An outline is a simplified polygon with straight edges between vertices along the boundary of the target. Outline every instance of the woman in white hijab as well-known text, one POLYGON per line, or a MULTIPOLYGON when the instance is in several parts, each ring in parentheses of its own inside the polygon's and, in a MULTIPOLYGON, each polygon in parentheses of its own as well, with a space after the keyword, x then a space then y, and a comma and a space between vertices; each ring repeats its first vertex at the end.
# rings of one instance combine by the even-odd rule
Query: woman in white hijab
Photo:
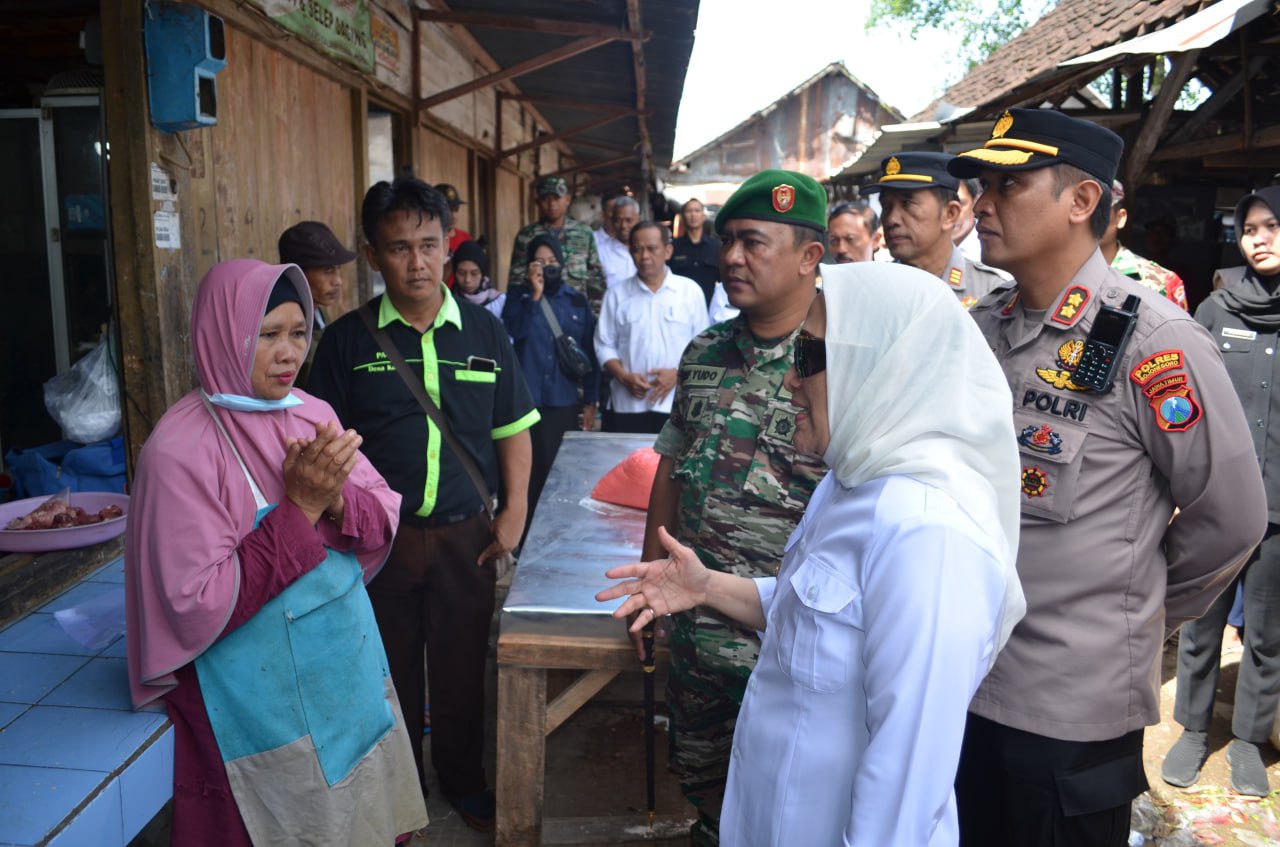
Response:
POLYGON ((1014 567, 1018 527, 1018 466, 1008 385, 975 325, 940 280, 908 266, 857 263, 824 268, 824 295, 816 298, 796 343, 796 361, 785 382, 798 408, 796 447, 822 456, 833 472, 820 484, 788 544, 777 578, 753 580, 705 569, 692 551, 662 533, 670 559, 615 568, 606 576, 630 579, 596 595, 601 601, 626 596, 614 616, 638 613, 633 630, 675 611, 705 604, 765 631, 762 649, 737 721, 720 834, 726 847, 737 845, 954 845, 959 843, 953 783, 969 701, 1025 608, 1014 567))

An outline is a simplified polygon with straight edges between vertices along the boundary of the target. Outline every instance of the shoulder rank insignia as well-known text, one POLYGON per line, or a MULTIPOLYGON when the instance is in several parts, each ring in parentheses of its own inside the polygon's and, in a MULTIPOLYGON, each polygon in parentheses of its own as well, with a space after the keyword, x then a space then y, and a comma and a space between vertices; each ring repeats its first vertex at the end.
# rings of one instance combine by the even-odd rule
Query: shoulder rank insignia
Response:
POLYGON ((1002 138, 1013 127, 1013 118, 1010 112, 1006 111, 993 127, 992 131, 991 138, 995 139, 1002 138))
POLYGON ((1000 312, 1001 317, 1008 317, 1012 315, 1012 312, 1020 297, 1020 291, 1015 291, 1013 296, 1000 312))
POLYGON ((1183 368, 1183 352, 1179 350, 1164 350, 1156 353, 1140 362, 1130 371, 1130 379, 1139 386, 1146 387, 1154 378, 1167 371, 1183 368))
POLYGON ((896 157, 891 157, 885 167, 885 176, 893 176, 901 172, 901 167, 900 163, 896 157))
POLYGON ((1030 466, 1023 469, 1021 477, 1021 490, 1028 498, 1042 497, 1049 486, 1048 474, 1036 466, 1030 466))
POLYGON ((1203 418, 1201 407, 1195 401, 1192 388, 1183 381, 1174 384, 1150 398, 1149 404, 1155 413, 1157 425, 1166 432, 1186 432, 1203 418))
POLYGON ((1072 286, 1065 294, 1059 304, 1051 320, 1062 324, 1069 325, 1073 323, 1084 306, 1090 298, 1090 293, 1088 289, 1082 286, 1072 286))
POLYGON ((961 288, 963 280, 963 272, 961 268, 957 267, 951 267, 948 273, 947 280, 948 284, 954 288, 961 288))
POLYGON ((790 211, 793 206, 795 197, 795 190, 793 186, 784 183, 775 187, 772 192, 772 204, 774 209, 780 213, 786 213, 790 211))
POLYGON ((1047 424, 1038 426, 1031 424, 1022 430, 1017 439, 1019 444, 1035 452, 1047 455, 1055 455, 1062 452, 1062 437, 1047 424))
POLYGON ((1081 339, 1070 339, 1059 346, 1057 353, 1057 368, 1036 368, 1037 375, 1044 381, 1058 389, 1066 389, 1074 391, 1087 391, 1086 387, 1076 385, 1071 379, 1082 355, 1084 343, 1081 339))

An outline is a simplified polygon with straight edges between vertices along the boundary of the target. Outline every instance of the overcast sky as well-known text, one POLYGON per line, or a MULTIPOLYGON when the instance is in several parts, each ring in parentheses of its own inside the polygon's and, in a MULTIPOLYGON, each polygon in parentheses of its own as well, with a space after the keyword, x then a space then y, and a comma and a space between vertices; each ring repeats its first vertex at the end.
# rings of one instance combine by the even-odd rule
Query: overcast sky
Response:
POLYGON ((909 117, 927 105, 951 81, 960 77, 951 35, 934 31, 913 39, 900 30, 864 30, 870 0, 701 0, 696 36, 677 123, 675 149, 677 159, 698 148, 783 95, 832 62, 843 60, 853 75, 877 93, 883 101, 909 117))

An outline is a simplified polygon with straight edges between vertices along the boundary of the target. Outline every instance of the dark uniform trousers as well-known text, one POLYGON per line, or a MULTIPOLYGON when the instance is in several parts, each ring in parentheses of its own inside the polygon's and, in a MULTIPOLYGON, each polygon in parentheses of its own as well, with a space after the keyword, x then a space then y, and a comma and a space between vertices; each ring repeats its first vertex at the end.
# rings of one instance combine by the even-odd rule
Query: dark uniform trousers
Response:
POLYGON ((1239 670, 1232 721, 1232 733, 1237 738, 1259 745, 1269 739, 1280 700, 1280 534, 1280 524, 1270 523, 1262 541, 1235 582, 1219 596, 1203 617, 1184 625, 1180 631, 1175 720, 1190 731, 1209 731, 1219 674, 1222 636, 1238 585, 1243 585, 1244 615, 1244 648, 1239 670))
POLYGON ((961 847, 1124 847, 1128 844, 1131 799, 1148 788, 1142 762, 1143 730, 1138 729, 1118 738, 1093 742, 1063 741, 1011 728, 969 713, 956 783, 961 847))
POLYGON ((429 686, 431 702, 431 760, 445 795, 458 798, 486 789, 482 748, 485 728, 484 676, 490 625, 495 606, 496 567, 492 560, 479 567, 475 562, 493 538, 487 516, 482 512, 455 523, 425 527, 402 521, 386 565, 367 588, 381 632, 398 698, 411 740, 425 797, 427 793, 422 752, 424 688, 429 686), (424 645, 427 670, 424 678, 424 645))

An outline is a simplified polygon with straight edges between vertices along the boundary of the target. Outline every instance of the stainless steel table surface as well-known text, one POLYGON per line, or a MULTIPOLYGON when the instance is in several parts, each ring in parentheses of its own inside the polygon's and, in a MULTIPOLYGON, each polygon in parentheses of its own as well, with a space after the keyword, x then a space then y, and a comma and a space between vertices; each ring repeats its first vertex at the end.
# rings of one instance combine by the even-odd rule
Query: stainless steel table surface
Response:
POLYGON ((621 624, 609 616, 620 601, 601 604, 594 599, 594 594, 609 584, 603 572, 614 565, 638 561, 642 547, 646 512, 592 500, 589 495, 601 478, 635 450, 652 446, 656 436, 644 435, 571 432, 566 435, 542 493, 501 616, 502 630, 563 635, 612 634, 620 631, 621 624))

